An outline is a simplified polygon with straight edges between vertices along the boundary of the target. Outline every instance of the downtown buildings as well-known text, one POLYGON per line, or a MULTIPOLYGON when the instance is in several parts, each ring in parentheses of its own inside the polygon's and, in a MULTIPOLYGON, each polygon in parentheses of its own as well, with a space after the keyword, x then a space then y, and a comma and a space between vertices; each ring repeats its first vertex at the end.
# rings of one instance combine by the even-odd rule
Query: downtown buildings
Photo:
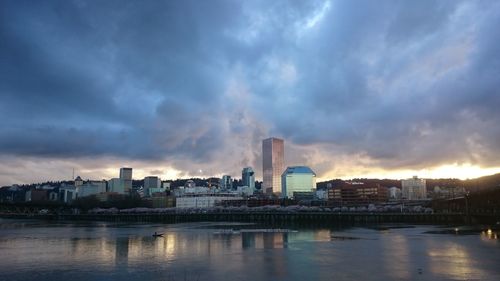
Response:
POLYGON ((421 179, 416 176, 414 176, 414 177, 410 179, 406 179, 401 181, 402 189, 402 196, 404 199, 411 200, 422 200, 427 198, 426 184, 426 180, 425 179, 421 179))
POLYGON ((284 162, 284 140, 272 137, 267 139, 263 140, 262 145, 263 174, 263 184, 262 189, 263 193, 270 194, 280 194, 282 186, 281 183, 281 176, 285 169, 284 162))

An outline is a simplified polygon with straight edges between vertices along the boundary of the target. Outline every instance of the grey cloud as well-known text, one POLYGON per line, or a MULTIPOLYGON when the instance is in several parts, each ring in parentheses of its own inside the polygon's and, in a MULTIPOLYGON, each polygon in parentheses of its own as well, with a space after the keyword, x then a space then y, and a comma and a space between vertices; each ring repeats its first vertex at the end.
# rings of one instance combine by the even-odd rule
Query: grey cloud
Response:
MULTIPOLYGON (((421 1, 409 3, 398 1, 331 1, 328 10, 324 1, 257 1, 247 2, 225 1, 107 1, 102 3, 87 1, 54 1, 49 3, 2 1, 0 12, 0 110, 0 155, 71 159, 96 156, 147 161, 165 161, 190 175, 208 169, 212 173, 239 173, 241 166, 251 165, 260 172, 260 140, 270 135, 283 136, 291 146, 290 162, 314 162, 308 154, 316 147, 324 154, 367 155, 383 168, 419 167, 454 162, 471 162, 489 166, 499 165, 499 107, 500 37, 494 28, 500 24, 499 4, 493 1, 476 2, 458 1, 421 1), (316 17, 316 25, 306 27, 316 17)), ((328 160, 321 159, 321 170, 327 171, 328 160)))

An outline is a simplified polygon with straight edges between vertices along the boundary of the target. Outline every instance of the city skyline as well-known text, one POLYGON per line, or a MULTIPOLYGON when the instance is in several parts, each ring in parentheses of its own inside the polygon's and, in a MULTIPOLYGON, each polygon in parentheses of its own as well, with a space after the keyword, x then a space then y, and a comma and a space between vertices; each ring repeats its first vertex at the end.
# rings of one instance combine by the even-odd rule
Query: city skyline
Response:
POLYGON ((500 95, 499 34, 494 27, 500 25, 500 3, 496 1, 416 1, 402 5, 397 1, 320 1, 227 2, 221 1, 154 1, 143 3, 128 1, 107 2, 65 1, 34 2, 4 1, 0 3, 0 101, 0 185, 71 179, 73 169, 83 178, 116 178, 119 167, 134 167, 134 178, 157 176, 167 179, 228 175, 239 176, 243 167, 253 167, 256 180, 262 180, 261 142, 272 135, 285 140, 285 166, 304 165, 313 168, 319 181, 337 178, 410 178, 415 175, 424 178, 473 178, 500 172, 500 95))

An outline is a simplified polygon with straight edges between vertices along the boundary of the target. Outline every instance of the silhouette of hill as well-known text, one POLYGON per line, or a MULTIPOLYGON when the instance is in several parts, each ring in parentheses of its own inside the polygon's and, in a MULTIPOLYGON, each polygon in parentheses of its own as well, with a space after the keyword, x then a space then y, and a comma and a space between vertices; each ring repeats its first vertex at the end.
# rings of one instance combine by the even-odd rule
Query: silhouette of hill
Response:
MULTIPOLYGON (((496 174, 472 179, 463 180, 451 178, 439 179, 426 179, 427 190, 431 190, 434 186, 447 187, 464 187, 467 191, 474 192, 499 188, 500 190, 500 173, 496 174)), ((401 180, 397 179, 378 179, 357 178, 350 180, 334 179, 327 181, 317 183, 317 188, 320 189, 333 188, 338 187, 349 181, 354 182, 361 182, 367 184, 380 184, 381 186, 390 187, 394 186, 400 188, 401 188, 401 180)))

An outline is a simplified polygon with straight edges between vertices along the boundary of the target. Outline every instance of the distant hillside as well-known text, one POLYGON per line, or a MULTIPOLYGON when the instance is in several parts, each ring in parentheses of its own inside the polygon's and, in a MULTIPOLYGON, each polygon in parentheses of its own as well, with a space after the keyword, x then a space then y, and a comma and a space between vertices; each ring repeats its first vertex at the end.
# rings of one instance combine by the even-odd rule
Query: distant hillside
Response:
POLYGON ((479 178, 467 180, 463 181, 463 186, 468 190, 472 192, 491 189, 500 188, 500 173, 494 175, 481 177, 479 178))
MULTIPOLYGON (((500 173, 494 175, 481 177, 479 178, 466 180, 452 179, 426 179, 427 187, 428 190, 432 190, 433 186, 448 187, 464 187, 468 191, 472 192, 495 189, 496 188, 500 188, 500 173)), ((366 184, 379 184, 382 186, 391 187, 393 186, 401 188, 401 180, 391 179, 353 179, 349 181, 362 182, 366 184)), ((325 189, 329 186, 334 188, 340 186, 348 181, 343 180, 339 179, 335 179, 327 181, 317 183, 317 189, 325 189)))

